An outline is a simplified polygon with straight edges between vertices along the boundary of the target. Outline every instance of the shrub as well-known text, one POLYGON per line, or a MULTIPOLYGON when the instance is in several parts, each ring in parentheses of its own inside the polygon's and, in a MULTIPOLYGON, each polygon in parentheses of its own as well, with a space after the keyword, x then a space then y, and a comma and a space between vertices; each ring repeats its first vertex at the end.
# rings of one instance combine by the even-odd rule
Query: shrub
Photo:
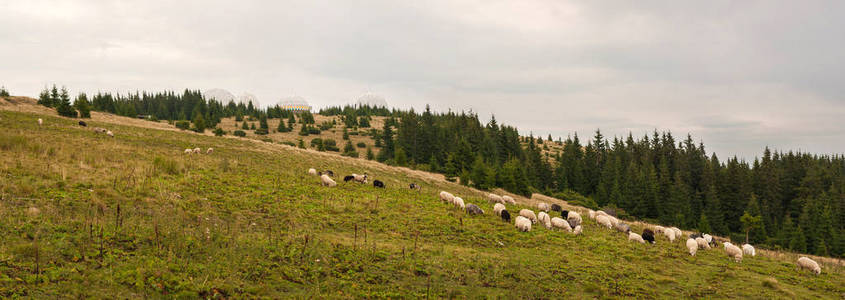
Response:
POLYGON ((337 144, 335 140, 331 139, 327 139, 323 140, 323 148, 327 151, 339 152, 340 150, 337 146, 337 144))
POLYGON ((309 127, 308 132, 309 134, 313 134, 318 135, 322 132, 320 130, 314 127, 309 127))
POLYGON ((359 132, 357 131, 352 131, 347 133, 350 135, 355 135, 355 136, 359 135, 359 132))
POLYGON ((176 121, 174 125, 178 128, 182 130, 188 130, 190 127, 190 122, 189 122, 185 120, 179 120, 181 121, 176 121))
POLYGON ((315 138, 310 141, 310 146, 313 147, 319 148, 322 146, 323 142, 321 138, 315 138))
POLYGON ((246 135, 247 134, 243 131, 241 130, 237 130, 233 132, 233 135, 240 137, 245 137, 246 135))
POLYGON ((319 129, 324 130, 322 131, 328 130, 332 128, 333 128, 334 124, 333 123, 328 121, 324 121, 319 125, 319 129))
POLYGON ((0 97, 8 97, 10 96, 9 92, 4 88, 6 87, 0 87, 0 97))
POLYGON ((296 147, 296 144, 293 142, 288 141, 284 141, 280 143, 286 145, 290 146, 295 147, 296 147))
POLYGON ((359 142, 355 145, 359 148, 365 148, 366 146, 367 145, 363 142, 359 142))
POLYGON ((226 131, 218 127, 219 128, 214 128, 216 129, 212 132, 216 135, 214 136, 222 136, 226 134, 226 131))
POLYGON ((257 129, 253 132, 257 135, 266 135, 270 132, 267 131, 269 130, 264 128, 260 128, 258 129, 257 129))

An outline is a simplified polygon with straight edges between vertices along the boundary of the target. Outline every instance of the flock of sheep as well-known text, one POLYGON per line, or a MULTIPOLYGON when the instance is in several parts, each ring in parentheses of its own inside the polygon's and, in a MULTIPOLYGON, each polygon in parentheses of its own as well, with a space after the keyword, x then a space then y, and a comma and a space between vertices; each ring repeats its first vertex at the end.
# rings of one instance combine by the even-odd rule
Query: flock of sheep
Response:
MULTIPOLYGON (((106 135, 110 137, 114 137, 114 133, 110 130, 104 128, 96 127, 92 130, 96 133, 101 133, 106 135)), ((78 125, 83 127, 87 127, 87 123, 83 121, 79 120, 81 121, 78 121, 78 125)), ((37 118, 37 122, 39 126, 42 126, 44 122, 42 118, 37 118)))
MULTIPOLYGON (((188 148, 184 150, 184 153, 189 155, 194 154, 202 154, 202 149, 198 147, 192 149, 188 148)), ((204 152, 207 154, 212 154, 214 150, 213 148, 209 148, 204 152)))

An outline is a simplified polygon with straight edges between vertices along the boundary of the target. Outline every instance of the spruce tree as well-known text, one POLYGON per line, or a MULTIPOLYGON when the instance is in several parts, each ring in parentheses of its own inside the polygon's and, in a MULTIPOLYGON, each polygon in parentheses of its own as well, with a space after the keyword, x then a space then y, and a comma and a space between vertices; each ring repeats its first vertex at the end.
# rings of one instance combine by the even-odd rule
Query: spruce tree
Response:
POLYGON ((89 118, 91 117, 90 112, 90 106, 89 102, 85 93, 80 93, 76 98, 73 105, 79 112, 79 117, 82 118, 89 118))
POLYGON ((75 118, 78 116, 76 111, 71 104, 70 99, 68 95, 67 90, 63 87, 60 94, 59 99, 59 103, 56 109, 58 114, 65 117, 75 118))
POLYGON ((51 96, 50 97, 50 92, 46 86, 45 87, 39 95, 39 100, 36 102, 39 104, 48 107, 52 107, 53 102, 51 96))
POLYGON ((375 157, 375 155, 370 147, 367 147, 366 158, 368 160, 373 160, 375 157))

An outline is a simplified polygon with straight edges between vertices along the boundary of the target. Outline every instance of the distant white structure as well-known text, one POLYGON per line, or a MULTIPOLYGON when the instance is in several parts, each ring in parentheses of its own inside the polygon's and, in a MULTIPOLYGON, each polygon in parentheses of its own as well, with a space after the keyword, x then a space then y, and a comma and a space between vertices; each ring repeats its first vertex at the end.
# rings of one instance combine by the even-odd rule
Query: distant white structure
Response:
POLYGON ((235 96, 227 90, 214 88, 216 89, 210 89, 203 92, 203 96, 207 99, 214 99, 224 104, 235 100, 235 96))
POLYGON ((238 96, 236 103, 249 104, 247 103, 251 102, 255 105, 259 104, 258 103, 257 97, 255 95, 245 92, 238 96))
POLYGON ((278 106, 282 109, 290 111, 310 111, 312 107, 309 105, 305 99, 299 96, 292 96, 283 98, 278 102, 278 106))
POLYGON ((358 97, 356 103, 358 105, 366 105, 372 107, 387 107, 388 105, 384 97, 379 95, 370 93, 368 92, 358 97))

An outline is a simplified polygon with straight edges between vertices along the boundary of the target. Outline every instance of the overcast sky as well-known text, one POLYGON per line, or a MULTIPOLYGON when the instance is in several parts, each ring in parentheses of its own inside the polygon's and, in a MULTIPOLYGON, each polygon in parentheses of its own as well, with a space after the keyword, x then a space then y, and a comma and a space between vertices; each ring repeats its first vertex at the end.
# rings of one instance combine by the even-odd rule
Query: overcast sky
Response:
POLYGON ((638 137, 653 130, 671 130, 679 140, 689 133, 721 157, 736 155, 752 160, 767 145, 775 149, 831 153, 845 153, 845 5, 845 1, 317 1, 72 1, 0 0, 0 83, 16 95, 36 96, 46 84, 66 85, 73 92, 223 88, 235 94, 254 93, 265 106, 289 95, 300 95, 316 107, 349 103, 366 91, 384 96, 392 106, 421 109, 428 103, 436 110, 473 110, 486 121, 493 113, 500 122, 515 125, 525 134, 563 136, 576 132, 589 137, 598 127, 608 136, 634 134, 638 137))

